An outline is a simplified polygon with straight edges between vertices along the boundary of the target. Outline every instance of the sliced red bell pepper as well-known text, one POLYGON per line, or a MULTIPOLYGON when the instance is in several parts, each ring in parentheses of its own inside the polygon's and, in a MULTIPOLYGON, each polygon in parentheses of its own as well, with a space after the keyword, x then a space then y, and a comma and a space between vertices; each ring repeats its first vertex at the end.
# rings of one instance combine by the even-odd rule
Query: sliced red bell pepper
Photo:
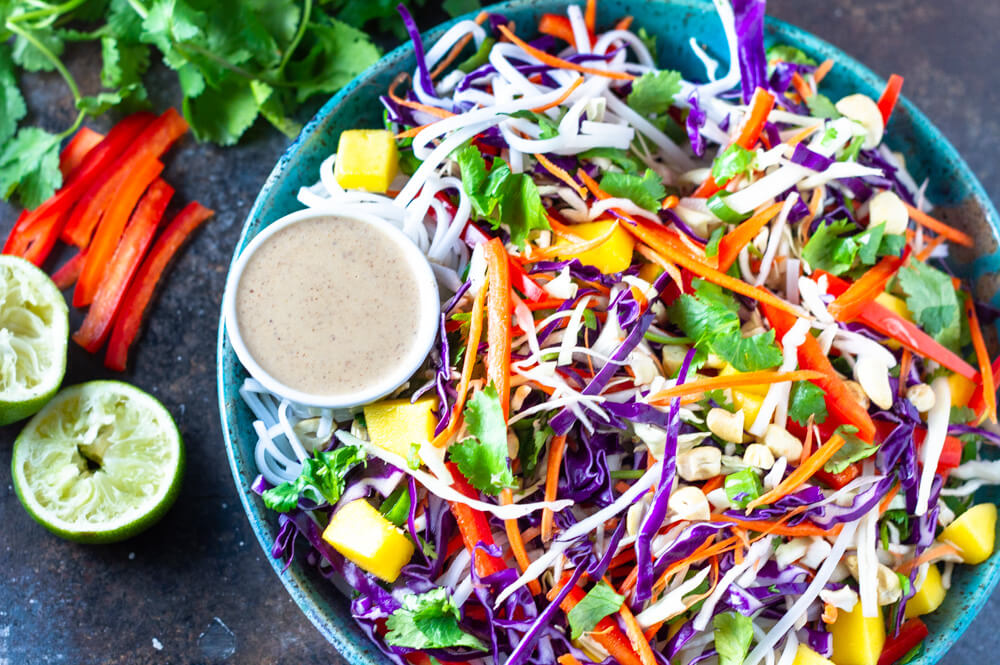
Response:
MULTIPOLYGON (((854 398, 846 384, 837 374, 815 338, 811 334, 807 334, 804 341, 798 348, 797 353, 800 369, 809 369, 822 372, 826 377, 813 382, 826 392, 824 400, 831 415, 843 423, 852 425, 858 428, 857 436, 866 442, 872 443, 875 433, 875 426, 869 414, 854 398)), ((780 341, 795 323, 796 317, 762 302, 760 306, 762 313, 775 331, 776 339, 780 341)))
POLYGON ((892 74, 889 79, 886 87, 879 99, 877 105, 882 116, 884 125, 887 125, 897 103, 904 80, 900 75, 892 74))
MULTIPOLYGON (((533 302, 549 299, 549 294, 541 286, 530 277, 519 263, 509 258, 510 278, 512 286, 523 295, 525 300, 533 302)), ((490 241, 491 237, 474 224, 469 223, 463 233, 462 239, 470 247, 490 241)))
POLYGON ((117 189, 121 182, 119 173, 129 174, 142 164, 159 158, 188 128, 187 123, 174 108, 170 108, 149 125, 131 143, 126 151, 92 183, 73 210, 61 234, 64 241, 82 248, 86 246, 104 211, 118 194, 117 189))
POLYGON ((87 154, 105 138, 105 136, 86 127, 82 127, 64 147, 60 155, 60 170, 64 179, 82 163, 87 154))
POLYGON ((821 469, 815 473, 814 477, 825 483, 831 488, 839 490, 858 477, 861 473, 861 465, 858 463, 852 463, 844 471, 837 473, 831 473, 821 469))
POLYGON ((901 627, 898 635, 889 637, 885 643, 878 661, 876 665, 893 665, 921 643, 930 634, 927 627, 920 618, 915 617, 906 621, 901 627))
MULTIPOLYGON (((937 473, 944 475, 961 464, 964 445, 958 438, 947 435, 938 464, 937 473)), ((875 441, 880 444, 884 442, 893 430, 897 427, 897 423, 881 420, 875 420, 876 434, 875 441)), ((917 452, 922 445, 927 431, 925 427, 919 426, 914 429, 914 445, 917 452)))
POLYGON ((545 13, 540 19, 538 29, 540 33, 551 36, 564 41, 571 45, 575 45, 575 38, 570 20, 567 16, 557 14, 545 13))
MULTIPOLYGON (((481 543, 488 546, 496 544, 486 514, 462 503, 452 502, 449 507, 457 522, 465 547, 474 557, 477 574, 482 578, 509 568, 503 560, 480 549, 474 549, 481 543)), ((454 463, 448 462, 447 465, 453 477, 452 488, 469 498, 478 499, 479 495, 454 463)))
MULTIPOLYGON (((986 401, 982 382, 980 380, 969 402, 969 407, 972 408, 977 415, 977 419, 984 414, 986 407, 986 401)), ((1000 386, 1000 356, 992 362, 993 386, 1000 386)))
POLYGON ((120 172, 115 178, 108 182, 114 185, 115 195, 106 208, 100 222, 87 246, 86 260, 77 281, 73 296, 73 305, 78 308, 90 305, 96 295, 106 270, 118 245, 130 217, 143 193, 160 174, 165 166, 157 158, 139 162, 133 170, 120 172))
MULTIPOLYGON (((934 360, 943 366, 973 381, 979 381, 979 371, 956 354, 937 342, 914 324, 891 310, 876 302, 872 301, 865 304, 858 313, 855 320, 896 341, 913 353, 934 360)), ((835 296, 839 296, 849 289, 849 282, 823 271, 816 271, 813 275, 814 280, 825 275, 828 281, 828 292, 835 296)))
POLYGON ((73 285, 78 278, 86 258, 86 254, 85 250, 79 250, 56 271, 52 276, 52 280, 60 290, 66 289, 73 285))
POLYGON ((135 276, 121 304, 119 313, 115 320, 105 358, 105 366, 112 370, 125 371, 129 348, 137 335, 146 309, 165 268, 190 234, 214 213, 196 202, 191 202, 170 222, 160 235, 135 276))
POLYGON ((160 178, 152 183, 136 208, 112 257, 103 271, 103 279, 81 327, 73 336, 74 341, 91 353, 96 352, 104 342, 111 330, 111 325, 131 279, 134 275, 153 240, 156 230, 175 190, 160 178))

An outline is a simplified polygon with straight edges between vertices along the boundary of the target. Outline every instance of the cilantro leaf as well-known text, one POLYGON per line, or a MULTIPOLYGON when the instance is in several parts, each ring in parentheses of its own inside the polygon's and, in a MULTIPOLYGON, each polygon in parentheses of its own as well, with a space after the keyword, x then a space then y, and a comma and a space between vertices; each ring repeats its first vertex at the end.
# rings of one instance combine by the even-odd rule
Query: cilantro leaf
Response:
POLYGON ((706 245, 705 252, 706 256, 713 257, 718 255, 719 244, 722 237, 725 233, 724 225, 720 225, 714 230, 712 232, 706 245))
POLYGON ((716 355, 720 356, 736 369, 742 372, 754 371, 771 368, 781 364, 783 357, 775 342, 775 335, 773 329, 744 338, 738 330, 728 335, 717 335, 711 344, 716 355))
POLYGON ((460 612, 445 587, 439 587, 422 594, 408 594, 401 599, 401 607, 395 610, 386 620, 387 632, 385 638, 387 645, 419 649, 434 649, 462 647, 485 651, 487 647, 480 639, 466 632, 459 626, 460 612))
POLYGON ((846 232, 856 228, 854 224, 845 218, 821 224, 808 240, 802 251, 802 257, 813 270, 824 270, 838 276, 850 270, 860 249, 860 245, 854 237, 839 237, 846 232))
POLYGON ((518 458, 521 464, 522 474, 529 478, 537 467, 539 457, 546 444, 554 435, 552 428, 543 423, 539 428, 536 424, 540 420, 532 419, 525 419, 515 423, 512 428, 518 439, 518 458))
POLYGON ((824 397, 826 393, 823 389, 808 381, 798 381, 793 384, 791 391, 788 413, 789 418, 804 427, 808 422, 811 415, 815 424, 821 424, 826 420, 828 413, 824 397))
POLYGON ((811 115, 815 117, 827 119, 836 119, 842 116, 836 109, 832 101, 826 96, 820 93, 813 95, 805 100, 811 115))
POLYGON ((286 482, 264 492, 261 497, 267 507, 278 512, 289 512, 298 506, 300 498, 304 497, 318 504, 326 503, 335 504, 344 491, 346 475, 359 464, 365 462, 366 454, 361 446, 346 445, 328 452, 322 451, 315 452, 313 457, 305 459, 300 475, 293 481, 286 482))
POLYGON ((473 486, 484 493, 495 495, 504 489, 515 487, 508 457, 507 430, 502 408, 496 389, 492 386, 488 386, 473 395, 464 411, 464 417, 471 437, 451 446, 449 450, 451 458, 473 486))
POLYGON ((185 116, 191 120, 191 128, 198 140, 215 142, 221 145, 233 145, 253 123, 259 112, 257 102, 249 82, 236 78, 226 80, 219 88, 207 88, 195 98, 185 97, 183 105, 185 116))
POLYGON ((331 94, 348 83, 380 57, 380 51, 369 39, 365 33, 339 20, 324 15, 322 20, 310 24, 311 45, 303 58, 293 58, 285 69, 290 83, 296 86, 296 99, 300 104, 316 94, 331 94))
POLYGON ((900 270, 897 277, 900 286, 907 295, 906 303, 917 323, 938 342, 955 351, 959 345, 961 336, 961 309, 958 297, 950 277, 945 273, 919 261, 914 260, 900 270))
POLYGON ((843 445, 823 467, 826 472, 834 474, 842 473, 850 465, 875 454, 880 446, 871 445, 863 441, 854 434, 858 428, 851 426, 841 426, 835 431, 846 440, 843 445))
POLYGON ((624 602, 624 596, 617 594, 607 583, 599 582, 566 614, 571 630, 571 639, 578 639, 582 634, 592 631, 602 619, 618 611, 624 602))
POLYGON ((750 618, 736 612, 726 612, 716 615, 713 620, 715 648, 718 653, 719 665, 741 665, 746 657, 753 639, 753 624, 750 618))
POLYGON ((0 147, 15 134, 17 124, 26 114, 26 105, 18 86, 10 53, 10 47, 6 44, 0 43, 0 147))
MULTIPOLYGON (((14 62, 27 71, 54 71, 56 67, 54 61, 50 57, 22 35, 17 35, 13 43, 12 56, 14 62)), ((64 41, 52 27, 32 28, 32 37, 40 43, 55 59, 60 57, 64 49, 64 41)))
POLYGON ((645 73, 640 78, 633 82, 632 89, 626 100, 627 105, 641 115, 660 114, 664 113, 673 105, 675 96, 680 93, 682 76, 679 72, 670 70, 660 70, 645 73))
POLYGON ((29 209, 35 208, 51 196, 62 181, 59 165, 60 138, 36 127, 27 127, 19 130, 16 137, 4 144, 0 150, 0 198, 9 199, 16 190, 23 206, 29 209))
POLYGON ((629 156, 627 152, 621 149, 604 147, 592 148, 577 155, 580 160, 592 160, 598 158, 602 158, 610 160, 613 164, 629 174, 638 174, 640 169, 640 165, 638 161, 629 156))
POLYGON ((748 150, 739 145, 734 143, 724 150, 714 161, 712 165, 712 176, 716 183, 720 185, 734 177, 750 170, 755 159, 756 153, 748 150))
POLYGON ((559 136, 559 129, 557 124, 550 118, 546 115, 529 110, 521 110, 510 114, 510 117, 528 120, 538 125, 540 132, 538 139, 545 139, 554 138, 559 136))
POLYGON ((651 211, 659 210, 661 201, 666 195, 666 191, 660 177, 652 169, 647 169, 642 176, 611 172, 605 173, 600 183, 601 188, 613 197, 630 199, 638 206, 651 211))
POLYGON ((793 46, 782 44, 776 44, 765 51, 768 62, 781 61, 793 64, 799 64, 813 66, 818 64, 815 60, 807 55, 801 50, 793 46))
POLYGON ((874 265, 877 261, 882 243, 885 227, 885 223, 881 223, 874 226, 870 226, 863 232, 859 234, 855 238, 859 245, 858 257, 864 265, 874 265))

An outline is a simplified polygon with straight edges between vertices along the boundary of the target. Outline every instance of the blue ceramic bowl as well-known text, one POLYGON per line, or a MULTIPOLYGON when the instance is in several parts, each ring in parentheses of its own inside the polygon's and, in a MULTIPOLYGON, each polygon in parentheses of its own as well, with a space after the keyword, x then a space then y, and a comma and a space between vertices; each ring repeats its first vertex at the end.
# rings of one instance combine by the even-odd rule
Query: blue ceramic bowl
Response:
MULTIPOLYGON (((388 662, 352 621, 347 600, 330 583, 298 560, 286 569, 268 555, 276 533, 276 518, 249 488, 257 473, 253 455, 252 417, 237 393, 245 375, 220 323, 217 363, 219 403, 227 451, 236 485, 252 527, 282 583, 305 614, 350 664, 374 665, 388 662)), ((985 192, 957 151, 914 105, 904 100, 892 118, 888 133, 888 145, 903 153, 917 182, 930 178, 929 198, 940 206, 936 214, 977 238, 977 250, 959 250, 954 255, 954 269, 975 285, 977 297, 991 302, 997 292, 993 276, 1000 266, 998 251, 1000 220, 985 192)), ((414 70, 413 48, 407 43, 381 59, 326 103, 279 160, 252 207, 236 249, 237 255, 254 235, 270 223, 301 207, 295 198, 299 187, 316 182, 321 161, 335 150, 340 132, 349 128, 381 126, 381 108, 377 99, 398 72, 414 70)), ((725 63, 727 51, 722 30, 711 3, 700 0, 601 0, 599 23, 606 25, 627 14, 657 37, 658 63, 681 71, 687 79, 703 79, 704 71, 687 45, 691 36, 725 63)), ((942 608, 926 618, 931 631, 923 656, 913 663, 930 665, 939 661, 981 608, 1000 577, 1000 552, 979 566, 956 568, 952 587, 942 608)), ((825 92, 833 99, 858 91, 877 99, 885 82, 864 66, 827 43, 793 26, 774 20, 767 21, 767 43, 779 42, 797 46, 820 61, 831 58, 838 64, 822 84, 825 92)), ((543 12, 564 12, 567 0, 514 0, 491 8, 515 20, 518 26, 534 26, 543 12)), ((451 23, 427 32, 425 40, 433 43, 451 23)), ((999 492, 983 492, 982 500, 1000 501, 999 492)))

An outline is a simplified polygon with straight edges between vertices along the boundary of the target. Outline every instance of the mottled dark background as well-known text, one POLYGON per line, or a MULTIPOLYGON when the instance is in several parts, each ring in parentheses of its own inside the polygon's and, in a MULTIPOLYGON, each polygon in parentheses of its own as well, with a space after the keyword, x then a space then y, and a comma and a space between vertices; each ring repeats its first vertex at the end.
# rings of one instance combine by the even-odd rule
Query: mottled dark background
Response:
MULTIPOLYGON (((237 148, 220 149, 186 140, 169 155, 165 178, 177 188, 177 200, 198 199, 218 212, 182 253, 159 296, 125 379, 156 394, 174 414, 188 446, 188 463, 183 490, 175 507, 155 529, 127 543, 103 547, 79 547, 50 536, 24 513, 11 488, 9 461, 16 427, 0 428, 0 665, 148 663, 205 664, 223 662, 253 665, 339 663, 338 657, 287 596, 256 543, 238 501, 224 453, 217 408, 214 370, 218 312, 227 266, 246 212, 287 140, 259 123, 237 148)), ((1000 147, 1000 74, 995 60, 1000 4, 994 0, 932 2, 925 0, 770 0, 769 13, 832 42, 885 77, 896 71, 906 76, 905 92, 960 150, 995 201, 1000 197, 998 154, 1000 147)), ((1000 634, 993 625, 1000 611, 1000 595, 996 595, 945 661, 949 663, 997 662, 1000 634)), ((56 76, 32 76, 22 80, 36 121, 58 131, 73 120, 69 97, 56 76)), ((67 385, 106 375, 99 361, 71 344, 67 385)), ((96 89, 100 63, 95 50, 77 50, 68 57, 84 91, 96 89)), ((158 109, 180 100, 170 76, 160 71, 163 84, 149 86, 158 109)), ((0 203, 0 237, 9 231, 17 210, 0 203)))

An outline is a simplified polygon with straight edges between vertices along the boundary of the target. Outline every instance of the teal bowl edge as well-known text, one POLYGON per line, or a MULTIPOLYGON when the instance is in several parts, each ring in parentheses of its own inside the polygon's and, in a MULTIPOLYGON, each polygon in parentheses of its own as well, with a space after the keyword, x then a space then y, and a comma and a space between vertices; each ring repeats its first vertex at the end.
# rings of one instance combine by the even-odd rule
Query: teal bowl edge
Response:
MULTIPOLYGON (((256 537, 276 574, 296 604, 345 660, 353 665, 382 665, 388 661, 351 619, 348 600, 325 578, 298 557, 288 566, 269 555, 276 533, 275 517, 249 487, 256 475, 249 414, 237 393, 246 375, 226 338, 224 317, 220 317, 217 356, 218 399, 228 461, 241 502, 256 537)), ((951 266, 955 273, 972 281, 979 299, 1000 302, 994 276, 1000 268, 1000 216, 963 158, 944 136, 904 95, 887 129, 891 147, 902 152, 918 183, 928 176, 932 180, 927 197, 940 205, 934 213, 989 243, 984 252, 958 251, 951 266)), ((376 99, 397 71, 413 71, 413 46, 407 42, 384 56, 324 104, 279 159, 252 206, 233 254, 233 261, 249 240, 267 224, 300 207, 294 196, 300 186, 315 182, 320 161, 335 150, 337 131, 329 131, 339 114, 347 117, 341 129, 360 125, 379 126, 380 112, 376 99)), ((599 4, 599 19, 608 23, 628 13, 658 37, 657 61, 681 70, 687 77, 705 77, 698 62, 691 53, 686 39, 692 35, 725 66, 726 47, 711 3, 697 0, 603 0, 599 4)), ((940 610, 925 618, 931 631, 922 654, 913 665, 932 665, 939 662, 980 611, 1000 578, 1000 552, 978 566, 956 568, 952 588, 940 610)), ((833 97, 858 91, 877 98, 886 82, 842 50, 784 21, 768 18, 765 31, 768 43, 780 42, 796 46, 819 60, 833 58, 837 65, 822 86, 833 97)), ((512 0, 489 9, 507 15, 522 25, 534 25, 541 13, 563 10, 570 3, 565 0, 512 0)), ((449 27, 466 16, 445 23, 424 34, 425 43, 436 39, 449 27)), ((995 487, 977 494, 981 500, 1000 501, 1000 492, 995 487)))

